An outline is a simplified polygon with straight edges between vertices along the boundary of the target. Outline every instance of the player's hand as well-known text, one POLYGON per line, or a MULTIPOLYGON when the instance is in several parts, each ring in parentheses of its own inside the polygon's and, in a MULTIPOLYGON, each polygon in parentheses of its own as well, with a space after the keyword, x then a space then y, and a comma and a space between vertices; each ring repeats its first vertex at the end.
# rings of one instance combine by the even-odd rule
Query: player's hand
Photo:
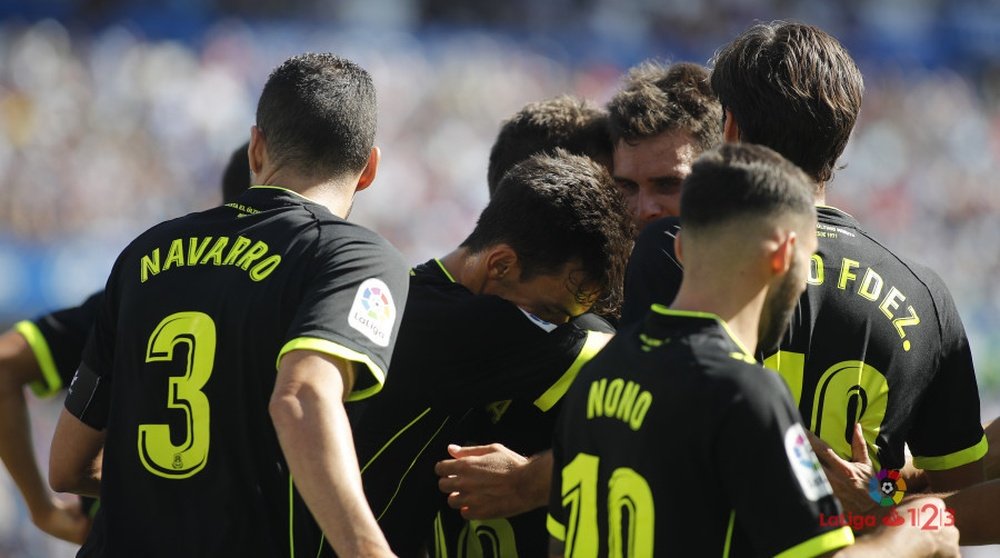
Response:
POLYGON ((453 459, 439 461, 434 468, 439 477, 439 489, 448 496, 449 506, 460 511, 465 519, 492 519, 516 515, 538 507, 537 502, 527 502, 518 472, 529 463, 529 459, 498 443, 488 445, 463 447, 449 444, 448 450, 453 459))
POLYGON ((940 519, 936 523, 926 522, 921 525, 913 525, 908 522, 901 527, 886 527, 887 530, 896 529, 899 541, 896 555, 917 556, 924 556, 936 558, 955 558, 960 556, 959 543, 960 533, 954 525, 954 521, 944 502, 938 497, 922 497, 906 500, 896 508, 899 515, 906 518, 911 516, 911 509, 918 510, 922 518, 936 517, 940 519), (934 506, 938 511, 933 515, 927 506, 934 506))
POLYGON ((39 529, 52 536, 73 543, 82 545, 86 539, 91 527, 91 520, 81 509, 79 501, 68 502, 56 498, 52 498, 49 505, 36 513, 32 512, 32 521, 39 529))
POLYGON ((856 423, 852 441, 852 461, 845 461, 825 442, 811 432, 807 431, 810 442, 822 465, 835 494, 845 511, 857 514, 866 514, 878 506, 869 494, 869 481, 875 474, 860 424, 856 423))

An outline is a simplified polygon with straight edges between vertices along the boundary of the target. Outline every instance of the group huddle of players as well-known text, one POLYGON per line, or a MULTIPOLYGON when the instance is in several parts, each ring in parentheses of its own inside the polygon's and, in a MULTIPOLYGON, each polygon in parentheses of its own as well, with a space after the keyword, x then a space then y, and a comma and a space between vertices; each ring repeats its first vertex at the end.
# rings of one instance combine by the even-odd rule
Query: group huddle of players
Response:
POLYGON ((374 182, 381 154, 374 142, 377 109, 371 77, 352 62, 326 53, 295 56, 273 71, 262 91, 250 142, 235 152, 223 180, 224 205, 158 224, 127 245, 113 267, 105 290, 75 308, 20 323, 0 338, 0 456, 20 489, 36 525, 51 535, 83 544, 78 556, 669 556, 955 556, 962 544, 1000 543, 1000 473, 982 424, 974 368, 965 332, 947 289, 933 271, 895 255, 865 231, 853 217, 825 204, 826 188, 861 110, 861 73, 837 40, 813 26, 780 22, 753 26, 719 51, 710 70, 697 65, 644 63, 631 70, 606 108, 568 96, 527 105, 503 124, 489 157, 489 202, 469 236, 454 251, 411 268, 386 240, 346 219, 356 194, 374 182), (23 392, 28 384, 40 395, 69 390, 52 443, 48 485, 89 498, 84 509, 52 497, 33 458, 23 392))

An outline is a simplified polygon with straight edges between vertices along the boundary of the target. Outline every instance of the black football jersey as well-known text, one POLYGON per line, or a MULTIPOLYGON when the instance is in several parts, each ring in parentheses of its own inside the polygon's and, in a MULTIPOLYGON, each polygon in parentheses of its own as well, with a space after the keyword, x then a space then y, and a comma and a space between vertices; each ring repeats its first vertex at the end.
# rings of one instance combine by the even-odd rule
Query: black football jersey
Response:
POLYGON ((91 295, 79 306, 58 310, 35 319, 18 322, 14 327, 27 341, 34 355, 42 374, 42 380, 29 385, 36 396, 45 397, 53 395, 69 384, 79 365, 84 346, 95 321, 98 308, 103 296, 103 290, 91 295))
POLYGON ((652 303, 669 305, 678 291, 682 276, 682 267, 675 254, 674 241, 680 228, 678 217, 665 217, 652 222, 643 229, 636 241, 626 270, 621 320, 621 326, 642 322, 652 303))
POLYGON ((624 328, 581 372, 564 399, 554 442, 554 467, 547 528, 557 546, 561 543, 565 556, 772 556, 785 552, 813 556, 853 543, 850 527, 827 527, 826 517, 839 515, 840 508, 808 441, 786 386, 774 372, 762 368, 714 314, 675 311, 656 305, 643 323, 624 328))
POLYGON ((408 287, 403 258, 378 235, 333 215, 326 208, 282 187, 253 187, 231 204, 162 223, 136 238, 120 255, 111 273, 95 327, 66 402, 67 409, 86 424, 106 431, 99 531, 92 535, 99 556, 314 556, 333 554, 295 489, 267 410, 281 356, 292 350, 308 349, 347 359, 361 366, 349 401, 377 393, 385 379, 408 287))
POLYGON ((469 439, 467 417, 473 409, 512 399, 547 411, 558 402, 582 365, 597 352, 610 333, 595 331, 577 320, 556 327, 546 324, 507 301, 494 296, 476 295, 454 280, 436 259, 416 267, 411 273, 409 294, 391 367, 392 379, 379 395, 350 410, 366 495, 393 550, 401 556, 413 556, 426 543, 437 511, 446 505, 446 496, 438 490, 434 463, 448 458, 447 445, 469 439))
MULTIPOLYGON (((860 421, 876 468, 899 469, 905 463, 904 444, 909 444, 917 467, 932 470, 948 470, 981 459, 988 449, 980 421, 980 404, 971 353, 965 331, 949 291, 932 270, 899 257, 864 231, 853 217, 832 207, 818 207, 818 252, 812 257, 808 287, 800 300, 778 352, 766 355, 765 366, 778 370, 789 386, 806 425, 845 458, 849 458, 853 424, 860 421)), ((673 300, 682 270, 673 263, 673 240, 654 236, 643 239, 670 254, 655 262, 655 246, 637 247, 636 254, 653 254, 630 262, 630 273, 643 276, 651 293, 631 293, 626 285, 625 297, 645 297, 656 302, 673 300), (671 274, 675 277, 656 282, 663 273, 671 274)))

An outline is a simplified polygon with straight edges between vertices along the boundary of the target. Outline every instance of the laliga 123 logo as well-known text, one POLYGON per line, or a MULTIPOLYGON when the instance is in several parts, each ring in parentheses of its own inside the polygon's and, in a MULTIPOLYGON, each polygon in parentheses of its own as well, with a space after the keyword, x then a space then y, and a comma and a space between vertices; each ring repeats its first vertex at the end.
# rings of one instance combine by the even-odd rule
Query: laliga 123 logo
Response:
POLYGON ((881 506, 886 507, 895 505, 900 503, 905 494, 906 488, 906 484, 899 471, 894 469, 881 469, 869 482, 869 494, 871 498, 881 506))
POLYGON ((376 278, 369 278, 362 282, 359 287, 349 314, 348 322, 351 327, 360 332, 373 342, 382 347, 388 346, 397 311, 390 290, 384 282, 376 278))

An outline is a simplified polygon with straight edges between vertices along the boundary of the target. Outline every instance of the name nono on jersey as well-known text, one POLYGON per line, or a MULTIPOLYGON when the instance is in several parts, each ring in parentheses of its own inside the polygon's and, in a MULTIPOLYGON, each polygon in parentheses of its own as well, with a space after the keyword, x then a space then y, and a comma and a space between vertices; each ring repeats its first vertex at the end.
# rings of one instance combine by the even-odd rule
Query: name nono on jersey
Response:
POLYGON ((592 382, 588 396, 587 413, 587 419, 606 418, 611 418, 623 421, 634 431, 639 431, 654 398, 649 391, 643 390, 639 384, 631 380, 627 381, 621 378, 610 380, 604 378, 592 382))

